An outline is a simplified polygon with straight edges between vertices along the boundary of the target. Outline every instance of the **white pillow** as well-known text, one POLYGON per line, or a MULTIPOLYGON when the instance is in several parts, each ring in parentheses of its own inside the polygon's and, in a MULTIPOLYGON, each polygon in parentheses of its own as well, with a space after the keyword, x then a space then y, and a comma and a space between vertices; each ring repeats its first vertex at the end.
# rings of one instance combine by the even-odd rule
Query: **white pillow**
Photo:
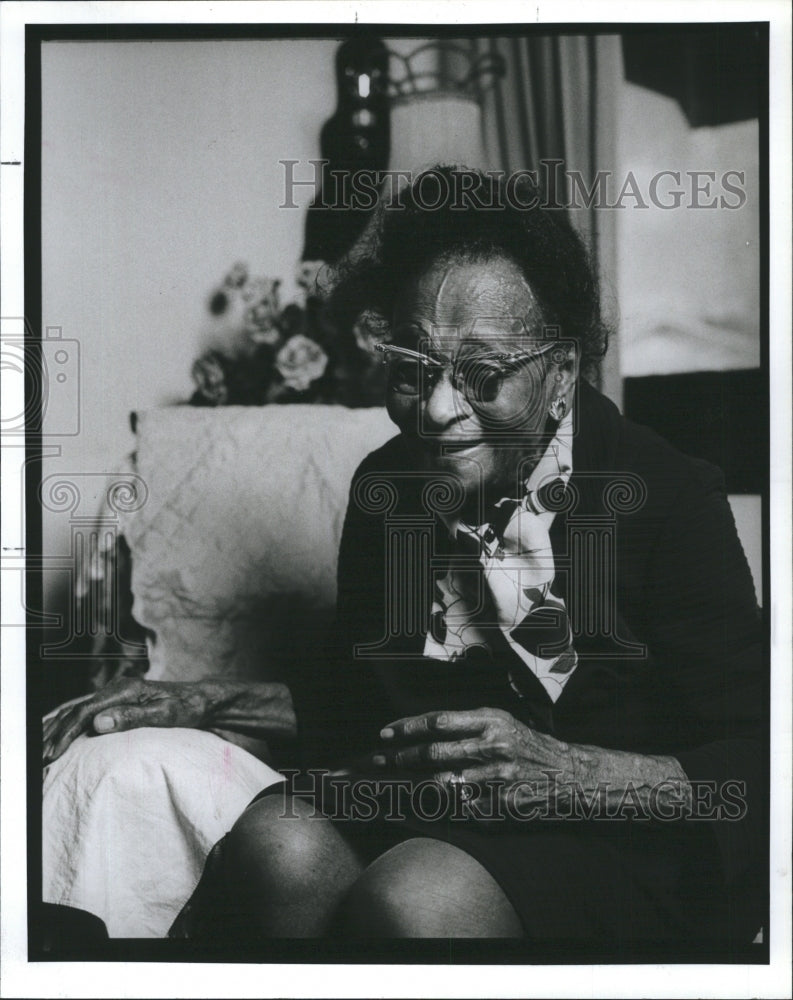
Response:
POLYGON ((339 406, 293 405, 288 406, 203 408, 171 407, 137 414, 137 470, 148 490, 145 503, 121 525, 132 552, 133 615, 156 636, 150 646, 150 679, 191 680, 211 674, 248 679, 284 678, 292 666, 317 653, 335 605, 337 554, 352 474, 363 457, 394 435, 397 431, 382 408, 352 410, 339 406))

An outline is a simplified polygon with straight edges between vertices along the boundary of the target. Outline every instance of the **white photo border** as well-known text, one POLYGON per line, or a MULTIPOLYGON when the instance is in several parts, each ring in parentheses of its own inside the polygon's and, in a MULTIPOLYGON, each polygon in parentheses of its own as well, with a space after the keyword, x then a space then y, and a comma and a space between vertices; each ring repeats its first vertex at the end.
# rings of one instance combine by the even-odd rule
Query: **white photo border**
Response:
MULTIPOLYGON (((580 23, 583 12, 590 23, 769 20, 770 24, 770 323, 771 435, 770 562, 772 614, 772 672, 771 961, 769 965, 647 965, 615 966, 500 966, 497 976, 490 966, 325 966, 146 963, 36 963, 27 961, 25 750, 24 610, 19 587, 4 580, 2 592, 2 882, 2 997, 61 997, 385 996, 614 996, 780 997, 790 995, 791 935, 791 577, 791 232, 791 18, 789 5, 781 0, 665 0, 661 2, 599 2, 584 9, 578 0, 556 0, 539 4, 468 2, 273 2, 262 3, 156 2, 7 2, 0 6, 2 123, 0 146, 2 162, 2 314, 24 316, 23 283, 24 38, 25 24, 156 23, 411 23, 488 24, 496 11, 501 23, 555 24, 580 23)), ((3 442, 3 564, 19 558, 24 449, 3 442)), ((2 371, 3 414, 23 412, 21 378, 15 373, 2 371)))

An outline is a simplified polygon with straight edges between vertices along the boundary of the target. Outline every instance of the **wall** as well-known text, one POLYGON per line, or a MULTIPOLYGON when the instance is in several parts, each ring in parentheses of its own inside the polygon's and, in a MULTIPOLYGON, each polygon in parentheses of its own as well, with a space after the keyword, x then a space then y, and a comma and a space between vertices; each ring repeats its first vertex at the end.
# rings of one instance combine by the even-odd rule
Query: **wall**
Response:
MULTIPOLYGON (((691 128, 676 100, 619 78, 615 89, 616 178, 611 201, 615 200, 629 172, 636 178, 639 195, 646 207, 628 195, 622 209, 614 210, 614 266, 619 316, 619 363, 622 377, 697 371, 720 371, 758 367, 760 358, 759 303, 759 229, 760 203, 757 120, 714 127, 691 128), (680 171, 682 182, 679 186, 667 177, 658 184, 658 201, 673 205, 672 188, 686 192, 680 208, 671 210, 657 207, 648 193, 653 176, 663 170, 680 171), (721 179, 732 170, 743 171, 744 202, 739 209, 723 208, 720 199, 736 205, 740 198, 726 190, 721 179), (717 177, 708 194, 695 194, 686 171, 714 171, 717 177), (711 204, 715 198, 719 208, 694 208, 694 204, 711 204)), ((758 595, 762 603, 762 538, 761 497, 754 495, 730 496, 730 502, 758 595)))
POLYGON ((637 197, 627 193, 617 214, 618 291, 622 321, 621 358, 623 376, 752 368, 759 366, 759 207, 758 124, 755 119, 714 127, 691 128, 677 100, 625 81, 619 90, 617 148, 619 184, 614 183, 614 200, 630 171, 635 178, 637 197), (651 180, 663 170, 680 176, 660 178, 653 198, 651 180))
MULTIPOLYGON (((61 456, 46 460, 43 474, 113 471, 132 446, 128 413, 185 399, 191 393, 190 364, 214 336, 205 303, 235 259, 247 260, 253 272, 282 277, 289 293, 292 272, 302 250, 303 210, 282 210, 282 158, 305 160, 318 157, 320 126, 335 108, 334 59, 336 40, 299 41, 123 42, 52 42, 42 45, 42 103, 43 323, 79 341, 81 367, 80 434, 60 438, 61 456)), ((50 556, 69 553, 68 516, 45 517, 44 551, 50 556)), ((66 598, 62 574, 49 574, 46 581, 46 606, 60 611, 66 598)), ((302 207, 309 203, 311 191, 301 187, 293 200, 302 207)))

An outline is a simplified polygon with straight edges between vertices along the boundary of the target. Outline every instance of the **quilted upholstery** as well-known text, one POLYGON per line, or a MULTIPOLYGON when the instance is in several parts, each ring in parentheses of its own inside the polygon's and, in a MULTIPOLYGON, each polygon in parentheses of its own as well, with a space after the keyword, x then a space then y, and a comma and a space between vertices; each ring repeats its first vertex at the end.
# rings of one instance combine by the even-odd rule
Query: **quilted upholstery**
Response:
POLYGON ((336 406, 296 405, 291 406, 202 408, 172 407, 137 414, 136 469, 148 488, 146 502, 135 512, 126 515, 123 528, 132 556, 133 615, 155 635, 150 645, 150 679, 190 680, 211 674, 250 679, 282 679, 307 656, 315 655, 335 606, 337 552, 351 478, 362 457, 394 435, 395 428, 381 408, 352 410, 336 406))

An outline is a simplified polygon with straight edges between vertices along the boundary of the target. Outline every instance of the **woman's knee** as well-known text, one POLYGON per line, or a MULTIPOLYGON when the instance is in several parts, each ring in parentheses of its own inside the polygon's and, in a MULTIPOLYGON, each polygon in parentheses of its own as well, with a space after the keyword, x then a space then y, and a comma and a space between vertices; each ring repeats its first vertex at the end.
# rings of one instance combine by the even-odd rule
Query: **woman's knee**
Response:
POLYGON ((473 858, 454 846, 433 839, 417 838, 404 842, 387 852, 370 865, 354 885, 344 905, 344 922, 349 933, 360 936, 393 937, 520 937, 523 932, 520 920, 503 892, 490 874, 473 858))
POLYGON ((349 881, 361 870, 352 853, 326 818, 317 814, 313 807, 297 799, 290 800, 277 793, 254 802, 244 811, 228 835, 228 856, 238 875, 258 892, 266 892, 271 899, 292 897, 305 892, 333 877, 335 873, 350 869, 349 881))

